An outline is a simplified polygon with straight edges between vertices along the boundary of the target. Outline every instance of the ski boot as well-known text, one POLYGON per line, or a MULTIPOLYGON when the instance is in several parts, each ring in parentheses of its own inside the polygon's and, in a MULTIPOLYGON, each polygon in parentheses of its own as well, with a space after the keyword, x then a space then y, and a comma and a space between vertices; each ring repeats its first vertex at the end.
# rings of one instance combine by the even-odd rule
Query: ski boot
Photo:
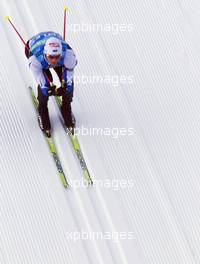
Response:
POLYGON ((75 126, 76 122, 75 118, 72 112, 71 112, 69 113, 68 113, 64 116, 63 117, 65 126, 66 126, 69 132, 73 135, 74 133, 75 126))
POLYGON ((51 127, 50 123, 49 118, 44 118, 44 116, 39 114, 38 117, 38 123, 40 128, 46 137, 50 138, 51 136, 51 127))

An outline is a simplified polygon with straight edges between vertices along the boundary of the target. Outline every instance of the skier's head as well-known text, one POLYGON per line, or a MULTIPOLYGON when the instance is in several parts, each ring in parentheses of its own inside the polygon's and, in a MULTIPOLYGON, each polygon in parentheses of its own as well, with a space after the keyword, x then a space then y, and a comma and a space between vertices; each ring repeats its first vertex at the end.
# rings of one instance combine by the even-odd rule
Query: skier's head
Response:
POLYGON ((44 53, 49 63, 53 65, 57 63, 57 62, 60 58, 62 54, 62 45, 61 40, 58 39, 54 37, 50 37, 46 42, 44 48, 44 53))

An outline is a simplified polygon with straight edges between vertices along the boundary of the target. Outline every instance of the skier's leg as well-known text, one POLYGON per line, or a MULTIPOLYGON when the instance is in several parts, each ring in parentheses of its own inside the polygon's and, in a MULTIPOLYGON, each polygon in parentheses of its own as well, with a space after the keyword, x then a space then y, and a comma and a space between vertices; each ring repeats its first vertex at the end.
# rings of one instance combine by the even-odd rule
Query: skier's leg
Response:
MULTIPOLYGON (((40 85, 38 85, 38 96, 37 98, 39 102, 38 108, 38 112, 39 114, 38 119, 39 125, 43 132, 48 136, 50 136, 51 125, 49 115, 48 106, 48 102, 49 96, 46 96, 42 93, 40 85)), ((49 69, 44 69, 43 71, 45 75, 51 83, 53 80, 53 78, 51 73, 49 69)))
POLYGON ((70 71, 65 68, 64 69, 64 74, 63 71, 63 67, 58 67, 54 69, 59 77, 60 83, 62 83, 63 73, 64 75, 65 83, 65 87, 62 89, 60 94, 58 95, 62 95, 62 99, 61 112, 66 126, 69 128, 71 127, 74 128, 75 124, 75 119, 72 113, 71 107, 71 103, 73 99, 74 82, 73 81, 73 71, 70 71))
POLYGON ((38 108, 38 112, 39 114, 38 119, 39 125, 42 131, 49 131, 51 130, 51 126, 50 121, 48 107, 48 102, 49 96, 44 96, 39 85, 38 86, 38 96, 37 98, 39 102, 38 108))
POLYGON ((62 100, 61 111, 65 124, 68 128, 74 128, 75 126, 75 119, 73 115, 71 107, 71 103, 73 99, 73 94, 74 86, 73 81, 70 88, 70 90, 65 91, 65 92, 62 97, 62 100))

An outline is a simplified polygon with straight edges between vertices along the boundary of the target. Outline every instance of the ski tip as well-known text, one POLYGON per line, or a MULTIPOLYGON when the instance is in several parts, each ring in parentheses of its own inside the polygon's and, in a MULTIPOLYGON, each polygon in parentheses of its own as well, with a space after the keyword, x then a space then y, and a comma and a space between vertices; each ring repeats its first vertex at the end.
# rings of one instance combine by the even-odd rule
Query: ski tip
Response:
POLYGON ((4 20, 7 21, 11 20, 10 19, 10 16, 4 16, 4 20))
POLYGON ((63 185, 65 189, 69 189, 70 185, 67 183, 63 184, 63 185))
POLYGON ((64 11, 68 11, 70 9, 66 6, 64 6, 64 11))
POLYGON ((89 186, 93 186, 93 181, 91 180, 87 183, 89 183, 89 186))

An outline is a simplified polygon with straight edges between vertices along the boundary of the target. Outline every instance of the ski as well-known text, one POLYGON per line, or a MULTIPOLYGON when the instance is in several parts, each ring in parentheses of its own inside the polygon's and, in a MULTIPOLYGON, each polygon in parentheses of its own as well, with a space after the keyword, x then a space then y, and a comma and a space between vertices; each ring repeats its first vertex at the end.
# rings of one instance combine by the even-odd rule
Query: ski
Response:
MULTIPOLYGON (((90 184, 93 184, 93 182, 92 180, 87 166, 81 149, 77 135, 73 134, 72 133, 69 129, 65 126, 63 118, 61 118, 61 113, 60 111, 60 116, 61 122, 65 131, 69 136, 74 150, 79 161, 82 171, 84 180, 90 184)), ((56 96, 55 99, 57 104, 59 108, 59 110, 61 109, 62 99, 58 96, 56 96)))
MULTIPOLYGON (((69 185, 66 178, 60 161, 56 148, 54 141, 51 135, 50 137, 49 137, 43 133, 47 143, 50 151, 55 162, 55 164, 57 168, 59 176, 64 187, 67 188, 69 185)), ((29 87, 29 88, 31 95, 34 107, 36 107, 35 108, 37 112, 38 105, 38 101, 36 97, 32 87, 29 87)))

